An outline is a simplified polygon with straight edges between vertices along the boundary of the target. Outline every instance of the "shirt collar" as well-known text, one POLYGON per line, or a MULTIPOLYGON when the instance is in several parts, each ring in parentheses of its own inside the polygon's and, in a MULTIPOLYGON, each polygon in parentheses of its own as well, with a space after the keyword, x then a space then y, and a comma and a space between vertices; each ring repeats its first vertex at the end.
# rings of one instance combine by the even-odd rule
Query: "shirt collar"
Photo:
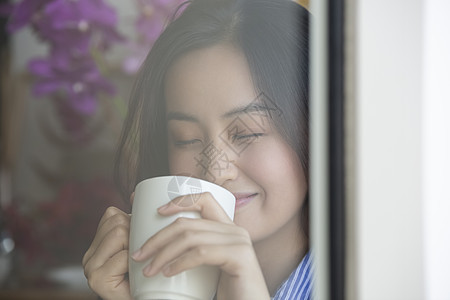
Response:
POLYGON ((287 279, 280 287, 276 293, 272 300, 286 300, 290 299, 303 300, 311 299, 312 285, 311 283, 312 279, 312 265, 311 267, 312 260, 310 251, 309 250, 300 263, 294 271, 290 275, 287 279))

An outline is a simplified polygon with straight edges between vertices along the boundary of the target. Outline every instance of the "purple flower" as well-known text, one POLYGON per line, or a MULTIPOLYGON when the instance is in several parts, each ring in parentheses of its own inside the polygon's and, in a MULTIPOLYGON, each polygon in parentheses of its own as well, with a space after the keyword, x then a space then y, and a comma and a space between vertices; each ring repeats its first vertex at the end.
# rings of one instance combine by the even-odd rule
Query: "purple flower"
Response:
POLYGON ((45 5, 54 0, 24 0, 19 3, 14 7, 11 15, 10 20, 7 26, 8 31, 13 32, 21 28, 30 23, 33 16, 37 11, 45 5))
POLYGON ((179 0, 139 0, 138 2, 139 10, 141 13, 136 23, 136 27, 139 33, 143 36, 147 38, 147 40, 153 43, 156 40, 163 30, 164 26, 169 22, 177 7, 185 1, 179 0))
POLYGON ((130 42, 128 46, 131 54, 124 59, 122 67, 124 71, 131 74, 136 73, 144 60, 147 54, 156 40, 162 32, 165 26, 170 20, 179 5, 186 1, 180 0, 138 0, 137 2, 138 10, 140 13, 136 22, 135 25, 138 36, 136 41, 130 42))
POLYGON ((124 38, 116 30, 118 19, 116 11, 102 0, 24 0, 15 5, 10 19, 9 30, 14 31, 19 29, 26 25, 30 25, 42 41, 50 45, 49 57, 45 58, 34 59, 30 62, 28 67, 31 73, 37 77, 33 90, 34 96, 53 95, 59 98, 63 96, 67 99, 67 103, 76 113, 91 114, 96 111, 98 95, 103 92, 114 94, 114 86, 101 76, 91 51, 104 51, 108 49, 115 43, 124 41, 124 38))
POLYGON ((98 93, 103 92, 110 94, 114 93, 114 86, 102 77, 95 63, 91 57, 81 57, 75 58, 69 57, 60 53, 55 52, 48 58, 32 60, 29 64, 29 70, 38 78, 33 88, 33 92, 36 96, 40 96, 57 93, 62 94, 66 97, 71 107, 76 111, 83 114, 92 114, 97 109, 97 99, 98 93))
POLYGON ((103 48, 107 48, 113 43, 121 41, 123 39, 114 28, 117 24, 118 19, 115 11, 100 0, 79 0, 75 1, 59 0, 55 0, 47 4, 42 10, 35 14, 33 21, 33 25, 36 31, 42 39, 47 40, 55 47, 63 46, 73 50, 75 55, 83 54, 88 52, 92 42, 95 42, 103 48))
MULTIPOLYGON (((33 90, 36 96, 48 95, 66 99, 68 104, 77 114, 90 114, 96 111, 98 94, 105 92, 111 94, 115 91, 113 85, 103 78, 92 55, 93 51, 103 53, 115 44, 125 40, 116 29, 118 21, 116 11, 103 0, 22 0, 14 6, 8 26, 10 31, 15 31, 27 25, 31 26, 39 38, 50 46, 49 57, 34 59, 29 63, 29 71, 37 77, 33 90)), ((153 44, 163 30, 166 24, 174 14, 176 9, 185 0, 135 0, 140 13, 135 24, 138 36, 137 40, 129 43, 131 55, 123 60, 124 68, 128 73, 135 73, 153 44)))
POLYGON ((122 70, 128 74, 133 74, 137 73, 145 58, 148 53, 149 49, 151 48, 151 44, 149 43, 145 45, 142 41, 141 43, 129 43, 128 48, 130 54, 126 57, 124 59, 122 62, 122 70))

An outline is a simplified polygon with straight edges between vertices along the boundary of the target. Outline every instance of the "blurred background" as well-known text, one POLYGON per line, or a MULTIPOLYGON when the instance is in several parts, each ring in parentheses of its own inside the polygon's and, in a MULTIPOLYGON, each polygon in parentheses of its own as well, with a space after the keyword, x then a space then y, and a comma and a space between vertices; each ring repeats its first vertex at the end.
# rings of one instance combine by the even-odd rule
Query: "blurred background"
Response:
MULTIPOLYGON (((112 175, 116 145, 127 110, 128 98, 141 63, 166 24, 182 10, 176 10, 184 0, 77 0, 0 0, 0 7, 0 241, 0 299, 97 299, 89 290, 81 265, 82 257, 93 239, 98 222, 107 207, 113 205, 130 212, 128 202, 122 199, 114 184, 112 175)), ((308 6, 308 0, 300 0, 301 4, 308 6)))
POLYGON ((139 66, 155 40, 182 0, 135 0, 131 1, 109 0, 33 0, 11 1, 2 0, 0 8, 1 27, 0 86, 1 123, 0 132, 1 169, 0 182, 0 299, 95 299, 88 289, 81 266, 81 260, 95 233, 98 222, 105 209, 112 204, 129 211, 128 204, 120 196, 113 182, 112 173, 116 145, 126 111, 129 94, 139 66))

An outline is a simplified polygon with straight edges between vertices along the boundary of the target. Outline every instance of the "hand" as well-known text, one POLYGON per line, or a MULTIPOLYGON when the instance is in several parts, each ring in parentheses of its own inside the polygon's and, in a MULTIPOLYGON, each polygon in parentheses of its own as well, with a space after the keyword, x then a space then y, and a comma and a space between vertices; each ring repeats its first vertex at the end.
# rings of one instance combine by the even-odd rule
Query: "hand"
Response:
POLYGON ((106 211, 100 221, 93 241, 90 247, 85 254, 82 261, 86 278, 91 289, 103 299, 108 300, 118 299, 123 300, 132 299, 130 293, 130 289, 127 275, 128 271, 128 247, 130 220, 130 216, 116 207, 109 207, 106 211))
POLYGON ((271 299, 268 292, 248 231, 234 224, 210 193, 201 193, 197 200, 194 204, 190 195, 176 198, 158 210, 161 215, 171 215, 184 211, 196 211, 201 214, 202 219, 179 218, 173 223, 163 229, 153 236, 138 250, 131 256, 137 261, 144 261, 152 257, 154 258, 144 269, 144 276, 152 276, 160 272, 167 276, 172 276, 189 269, 202 265, 216 265, 222 270, 216 299, 271 299))

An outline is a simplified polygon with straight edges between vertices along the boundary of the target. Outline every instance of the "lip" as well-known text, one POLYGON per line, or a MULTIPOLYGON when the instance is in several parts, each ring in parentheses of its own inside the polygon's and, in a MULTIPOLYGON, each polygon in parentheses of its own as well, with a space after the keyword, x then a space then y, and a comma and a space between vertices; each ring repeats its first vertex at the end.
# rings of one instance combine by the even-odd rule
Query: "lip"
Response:
POLYGON ((240 207, 244 206, 253 200, 258 194, 259 193, 233 193, 236 199, 236 203, 235 205, 236 209, 240 208, 240 207))

